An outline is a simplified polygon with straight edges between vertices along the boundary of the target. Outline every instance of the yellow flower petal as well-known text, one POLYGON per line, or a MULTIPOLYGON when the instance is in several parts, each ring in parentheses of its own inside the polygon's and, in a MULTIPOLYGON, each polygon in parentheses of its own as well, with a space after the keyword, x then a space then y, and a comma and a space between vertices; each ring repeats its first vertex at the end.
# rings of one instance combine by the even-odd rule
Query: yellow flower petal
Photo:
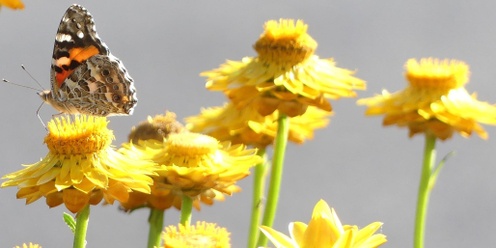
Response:
POLYGON ((276 247, 277 248, 297 248, 299 247, 297 243, 295 243, 292 239, 285 235, 271 228, 264 226, 260 226, 260 230, 267 236, 276 247))
POLYGON ((3 6, 5 6, 12 9, 24 9, 24 4, 19 0, 0 0, 0 9, 3 6))

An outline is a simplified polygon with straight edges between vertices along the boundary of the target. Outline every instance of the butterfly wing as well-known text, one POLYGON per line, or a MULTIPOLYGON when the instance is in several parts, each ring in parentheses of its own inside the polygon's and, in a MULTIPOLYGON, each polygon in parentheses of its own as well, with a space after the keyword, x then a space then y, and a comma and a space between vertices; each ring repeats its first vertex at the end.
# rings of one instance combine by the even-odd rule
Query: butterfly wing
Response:
POLYGON ((61 112, 72 114, 78 113, 104 116, 111 115, 130 115, 137 102, 136 91, 133 85, 133 81, 121 61, 111 54, 107 46, 101 40, 96 31, 94 20, 91 15, 84 7, 75 4, 68 8, 61 21, 56 35, 51 67, 51 96, 44 100, 61 112))
POLYGON ((75 69, 64 82, 59 91, 62 100, 66 99, 66 112, 70 113, 75 111, 70 111, 76 108, 78 113, 88 114, 101 116, 122 115, 131 115, 137 101, 136 96, 136 91, 132 83, 134 81, 128 75, 126 70, 118 59, 112 55, 107 56, 98 54, 91 57, 75 69))
POLYGON ((97 54, 106 55, 110 54, 108 47, 103 43, 97 34, 94 21, 90 13, 84 7, 75 4, 69 7, 62 18, 56 35, 51 66, 51 73, 52 93, 58 94, 58 90, 63 85, 66 78, 81 64, 91 57, 97 54))

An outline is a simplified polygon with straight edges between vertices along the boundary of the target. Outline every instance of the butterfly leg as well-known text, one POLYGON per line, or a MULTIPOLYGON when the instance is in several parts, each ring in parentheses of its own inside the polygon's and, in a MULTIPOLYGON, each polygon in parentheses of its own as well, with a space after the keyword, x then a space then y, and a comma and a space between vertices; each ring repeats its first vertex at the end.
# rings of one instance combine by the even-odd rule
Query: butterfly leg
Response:
POLYGON ((41 123, 45 129, 47 131, 48 131, 47 127, 44 122, 40 115, 40 113, 39 113, 44 103, 43 101, 38 108, 37 107, 36 114, 41 123))

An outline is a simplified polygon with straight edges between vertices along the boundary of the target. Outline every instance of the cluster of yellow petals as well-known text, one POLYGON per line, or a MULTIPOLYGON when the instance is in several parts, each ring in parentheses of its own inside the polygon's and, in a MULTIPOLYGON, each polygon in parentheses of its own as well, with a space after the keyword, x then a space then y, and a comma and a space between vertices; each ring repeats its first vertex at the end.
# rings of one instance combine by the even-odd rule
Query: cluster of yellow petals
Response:
MULTIPOLYGON (((213 137, 221 141, 230 141, 234 144, 242 144, 249 145, 260 148, 264 148, 269 145, 273 145, 277 132, 278 124, 277 126, 278 111, 266 116, 262 116, 259 112, 252 108, 248 108, 236 109, 232 103, 228 103, 223 106, 203 109, 199 115, 186 118, 187 125, 185 126, 191 131, 204 133, 213 137)), ((314 130, 325 127, 329 122, 329 118, 332 113, 310 106, 303 115, 290 118, 288 141, 289 140, 296 143, 301 144, 307 140, 313 138, 314 130)))
POLYGON ((24 9, 24 5, 22 1, 18 0, 0 0, 0 9, 4 6, 13 9, 24 9))
POLYGON ((239 180, 249 175, 249 168, 261 162, 261 158, 256 155, 256 149, 248 149, 242 144, 232 146, 228 143, 221 143, 211 136, 187 132, 181 132, 170 135, 161 142, 152 139, 139 141, 139 144, 128 143, 123 145, 122 153, 132 152, 139 155, 140 159, 151 160, 157 163, 161 167, 157 170, 158 176, 153 176, 154 180, 150 196, 134 202, 129 202, 122 204, 127 210, 145 202, 156 209, 165 209, 173 206, 179 209, 182 196, 186 195, 194 199, 194 207, 199 208, 200 201, 210 205, 216 200, 224 200, 223 194, 231 195, 241 189, 235 184, 239 180))
POLYGON ((34 244, 30 242, 29 244, 24 243, 22 246, 16 246, 13 248, 41 248, 43 247, 38 244, 34 244))
POLYGON ((482 138, 487 138, 487 133, 479 123, 496 125, 496 107, 489 103, 477 101, 475 94, 470 95, 463 86, 468 82, 469 74, 468 65, 463 62, 455 60, 442 60, 431 58, 425 58, 418 61, 412 58, 406 62, 406 77, 410 85, 404 90, 393 93, 383 91, 381 95, 359 100, 358 104, 367 105, 366 115, 385 115, 383 125, 394 125, 409 127, 410 137, 416 134, 429 132, 442 140, 450 138, 455 131, 466 138, 475 132, 482 138))
POLYGON ((190 247, 213 248, 230 248, 230 233, 224 228, 218 227, 215 223, 197 222, 196 225, 185 225, 179 224, 178 228, 175 226, 167 226, 162 234, 163 246, 165 248, 181 248, 190 247))
POLYGON ((149 175, 153 175, 154 163, 127 157, 111 148, 111 143, 114 138, 112 131, 107 128, 107 119, 103 117, 98 117, 81 115, 75 116, 73 121, 68 115, 52 119, 48 124, 49 132, 45 138, 45 142, 49 150, 48 155, 40 161, 16 172, 11 173, 2 177, 9 180, 2 183, 1 187, 18 186, 19 190, 17 194, 17 198, 25 198, 27 205, 42 197, 46 197, 46 202, 51 208, 63 203, 72 212, 76 213, 88 204, 98 204, 102 199, 111 204, 114 200, 127 201, 130 191, 136 191, 150 193, 150 186, 153 182, 149 175))
POLYGON ((313 53, 318 45, 306 32, 308 26, 299 19, 295 24, 294 20, 282 19, 278 21, 272 20, 266 23, 264 32, 254 46, 259 55, 258 57, 246 57, 239 61, 228 61, 217 69, 200 73, 207 78, 206 87, 211 90, 223 90, 235 106, 240 109, 250 105, 258 111, 263 116, 271 114, 276 110, 291 117, 304 114, 308 106, 313 106, 329 112, 333 109, 327 99, 356 96, 355 89, 365 90, 365 82, 352 76, 353 72, 348 70, 336 67, 333 59, 321 59, 313 53))
POLYGON ((328 204, 321 199, 315 206, 313 212, 312 217, 308 225, 301 222, 293 222, 289 225, 290 237, 271 228, 264 226, 260 227, 262 231, 277 248, 301 248, 305 247, 328 248, 373 248, 378 247, 387 241, 385 235, 381 234, 374 234, 383 224, 379 222, 375 222, 370 224, 362 229, 358 229, 358 227, 353 225, 342 225, 334 209, 329 208, 328 204))

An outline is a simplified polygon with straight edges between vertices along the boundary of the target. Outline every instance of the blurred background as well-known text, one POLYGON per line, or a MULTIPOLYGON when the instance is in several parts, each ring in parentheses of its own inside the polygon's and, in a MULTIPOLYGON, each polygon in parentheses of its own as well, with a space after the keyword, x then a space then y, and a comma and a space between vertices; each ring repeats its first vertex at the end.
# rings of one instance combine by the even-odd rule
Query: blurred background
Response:
MULTIPOLYGON (((131 127, 151 115, 161 114, 166 110, 175 112, 179 119, 198 114, 201 108, 221 105, 226 99, 220 92, 208 92, 204 87, 205 81, 198 73, 215 68, 227 59, 238 60, 245 56, 256 56, 252 46, 262 32, 264 22, 271 19, 287 18, 302 19, 309 25, 308 33, 319 43, 317 54, 322 58, 334 57, 340 67, 357 70, 356 76, 367 81, 368 90, 359 92, 359 98, 373 96, 385 88, 391 92, 403 89, 406 85, 403 66, 407 59, 424 57, 453 58, 467 62, 471 69, 471 81, 466 87, 471 92, 477 92, 480 101, 496 102, 496 37, 494 9, 496 1, 429 0, 413 1, 379 0, 259 1, 79 1, 94 16, 99 35, 114 54, 123 61, 135 81, 139 100, 133 116, 110 118, 110 128, 116 132, 115 147, 125 141, 131 127)), ((381 230, 389 240, 383 247, 411 247, 416 199, 424 141, 422 136, 408 138, 408 130, 395 127, 382 128, 382 117, 365 117, 363 106, 356 106, 356 99, 344 99, 332 102, 335 112, 328 127, 316 132, 315 138, 302 145, 289 144, 275 229, 287 234, 288 223, 294 221, 308 222, 315 204, 321 198, 336 210, 343 223, 364 226, 375 221, 385 222, 381 230)), ((485 141, 476 136, 467 139, 457 136, 450 140, 438 143, 438 161, 452 150, 457 154, 449 159, 438 180, 430 201, 426 233, 426 247, 493 247, 496 243, 496 180, 495 150, 496 146, 496 127, 486 127, 491 137, 485 141)), ((49 71, 55 34, 62 16, 73 1, 44 1, 24 0, 25 10, 15 11, 5 8, 0 11, 0 77, 20 84, 38 87, 19 66, 23 63, 44 88, 49 88, 49 71)), ((46 155, 47 149, 43 142, 45 131, 35 113, 41 101, 34 91, 4 83, 0 88, 0 175, 21 169, 21 164, 32 164, 46 155)), ((72 235, 62 220, 63 205, 49 210, 43 198, 26 207, 23 200, 16 200, 17 188, 0 188, 0 247, 8 247, 34 241, 45 247, 71 247, 72 235)), ((128 215, 117 210, 117 206, 100 206, 92 207, 88 237, 88 247, 145 247, 148 229, 147 224, 148 211, 140 210, 128 215)), ((215 222, 229 230, 233 247, 246 247, 252 177, 239 182, 244 191, 193 214, 193 222, 200 220, 215 222)), ((167 225, 176 224, 180 218, 177 210, 169 210, 165 216, 167 225)), ((41 117, 47 122, 56 111, 46 105, 41 110, 41 117)))

